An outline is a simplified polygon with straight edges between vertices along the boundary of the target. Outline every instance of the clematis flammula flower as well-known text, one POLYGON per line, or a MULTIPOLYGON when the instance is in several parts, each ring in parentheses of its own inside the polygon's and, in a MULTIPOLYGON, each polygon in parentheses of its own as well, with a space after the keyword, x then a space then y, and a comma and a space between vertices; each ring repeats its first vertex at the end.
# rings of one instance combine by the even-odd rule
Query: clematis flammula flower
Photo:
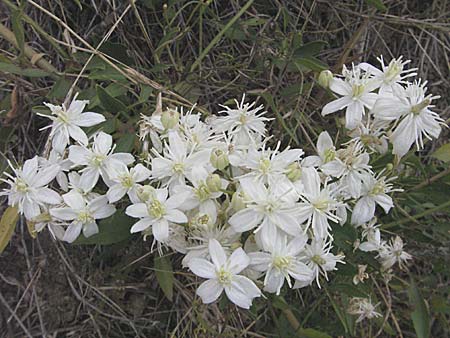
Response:
POLYGON ((264 109, 262 105, 254 108, 256 102, 250 103, 244 103, 245 95, 243 95, 241 102, 235 100, 237 107, 236 109, 232 109, 226 106, 221 106, 226 109, 218 113, 224 113, 227 115, 218 117, 211 123, 217 135, 226 132, 227 132, 233 143, 238 146, 256 144, 258 144, 261 139, 266 133, 265 122, 271 120, 263 116, 266 112, 260 112, 264 109))
POLYGON ((42 129, 52 128, 50 135, 52 142, 52 147, 60 153, 63 153, 64 150, 69 143, 69 138, 71 138, 83 145, 87 145, 88 139, 84 131, 79 127, 91 127, 105 121, 105 117, 101 114, 90 112, 83 112, 84 108, 90 102, 87 100, 76 100, 77 94, 72 101, 68 108, 63 104, 60 106, 44 103, 51 111, 52 115, 38 114, 41 116, 49 118, 54 121, 52 124, 42 129))
POLYGON ((212 262, 201 258, 194 258, 189 261, 189 269, 196 275, 203 278, 208 279, 200 285, 196 292, 201 298, 204 304, 208 304, 217 300, 224 290, 229 300, 238 306, 249 310, 254 298, 261 296, 261 290, 248 278, 239 274, 249 265, 250 259, 242 248, 236 249, 228 259, 225 251, 217 240, 211 239, 209 243, 209 252, 212 262))
POLYGON ((66 192, 68 191, 68 180, 67 176, 65 172, 69 171, 73 163, 68 159, 64 159, 62 155, 56 151, 57 150, 52 149, 49 154, 48 158, 39 157, 40 165, 44 167, 47 166, 55 165, 59 166, 60 170, 56 176, 56 180, 62 190, 66 192))
POLYGON ((353 129, 360 124, 365 113, 365 108, 370 109, 372 108, 378 96, 378 94, 372 92, 379 87, 379 83, 371 78, 371 74, 364 72, 358 66, 353 66, 351 70, 347 69, 344 65, 343 72, 344 80, 339 78, 333 78, 330 82, 330 89, 342 97, 339 98, 325 105, 322 110, 322 115, 324 116, 346 108, 346 129, 353 129))
MULTIPOLYGON (((305 248, 300 254, 300 258, 313 272, 313 279, 315 278, 318 285, 320 289, 319 276, 323 275, 328 282, 328 277, 327 272, 337 270, 336 265, 337 263, 341 263, 346 264, 343 260, 344 256, 339 254, 335 255, 330 252, 332 248, 331 242, 327 242, 323 239, 313 239, 311 244, 306 244, 305 248)), ((296 281, 294 288, 304 287, 309 284, 301 281, 296 281)))
POLYGON ((251 178, 245 178, 240 180, 241 187, 246 197, 246 207, 236 213, 229 219, 229 223, 235 231, 240 233, 256 228, 255 233, 259 233, 262 242, 270 243, 277 235, 278 229, 292 236, 297 236, 301 234, 302 230, 300 225, 302 221, 297 217, 298 211, 298 205, 296 202, 298 195, 292 191, 291 185, 284 185, 281 183, 275 186, 268 188, 262 183, 251 178))
POLYGON ((381 65, 381 70, 377 68, 370 64, 363 62, 357 66, 373 75, 372 80, 380 86, 379 93, 381 94, 388 93, 392 93, 394 88, 398 89, 402 87, 400 84, 405 82, 404 80, 410 77, 417 75, 416 70, 418 68, 405 69, 406 65, 412 61, 408 60, 404 61, 402 56, 396 59, 393 59, 386 65, 382 56, 377 58, 381 65))
POLYGON ((382 315, 376 311, 375 312, 376 308, 380 303, 373 305, 370 299, 364 298, 354 297, 350 301, 348 312, 350 314, 359 316, 356 321, 357 324, 365 319, 369 319, 369 320, 373 318, 382 317, 382 315))
POLYGON ((265 272, 264 290, 279 295, 280 291, 286 279, 288 286, 292 288, 291 276, 295 280, 306 282, 310 282, 313 278, 313 272, 307 265, 300 260, 298 256, 300 252, 304 250, 308 238, 304 235, 293 238, 289 243, 286 236, 278 236, 267 249, 268 252, 254 252, 249 254, 251 261, 250 268, 257 271, 265 272))
POLYGON ((137 193, 138 183, 142 182, 148 179, 151 174, 150 170, 145 167, 141 164, 137 164, 136 166, 130 169, 125 165, 122 165, 112 171, 114 171, 110 178, 113 183, 107 192, 107 196, 111 204, 120 200, 127 193, 132 203, 138 203, 139 199, 137 193))
POLYGON ((108 217, 115 213, 116 209, 114 205, 108 204, 108 200, 106 196, 99 196, 89 201, 83 198, 81 194, 74 190, 72 190, 62 196, 67 207, 53 208, 49 210, 51 216, 63 221, 71 221, 64 235, 63 240, 72 243, 80 234, 82 230, 84 237, 89 237, 99 232, 98 226, 96 222, 97 219, 103 219, 108 217))
POLYGON ((384 176, 378 177, 374 177, 369 175, 365 179, 362 186, 362 197, 357 202, 353 210, 351 223, 355 225, 360 225, 369 221, 374 217, 375 213, 376 204, 382 207, 387 214, 394 205, 392 199, 387 193, 395 191, 402 191, 402 189, 393 189, 391 182, 395 177, 388 179, 384 176))
POLYGON ((336 149, 332 140, 328 132, 323 130, 319 135, 316 146, 317 148, 317 155, 307 156, 302 162, 303 166, 308 167, 313 166, 318 167, 324 165, 328 163, 336 160, 336 149))
POLYGON ((380 97, 376 102, 372 110, 376 118, 388 121, 400 121, 391 135, 390 140, 393 144, 393 153, 401 157, 405 155, 410 149, 412 144, 416 143, 418 151, 424 147, 423 136, 429 139, 438 138, 441 131, 441 125, 445 125, 443 119, 436 113, 430 109, 433 108, 432 101, 439 98, 439 96, 426 95, 427 88, 425 83, 416 82, 412 84, 408 84, 406 88, 393 91, 394 97, 380 97))
POLYGON ((187 143, 181 139, 180 135, 175 131, 170 131, 168 137, 170 143, 165 145, 164 157, 155 151, 153 155, 157 156, 151 160, 151 164, 152 178, 165 181, 171 190, 176 185, 184 185, 187 177, 194 166, 201 166, 205 167, 210 166, 209 161, 211 149, 207 149, 198 151, 188 151, 187 143))
POLYGON ((187 198, 183 204, 183 209, 190 210, 198 207, 200 212, 211 215, 218 212, 217 198, 223 195, 223 191, 229 183, 216 174, 210 174, 202 167, 194 166, 191 171, 190 177, 193 187, 185 185, 181 185, 175 188, 173 192, 186 194, 187 198))
POLYGON ((286 149, 281 152, 278 151, 280 144, 279 142, 275 150, 267 149, 264 146, 261 150, 257 150, 255 147, 251 147, 243 160, 241 161, 240 166, 251 171, 241 177, 252 178, 266 184, 278 184, 282 180, 288 180, 286 174, 290 165, 299 161, 304 152, 300 149, 286 149))
POLYGON ((400 268, 404 267, 406 262, 412 259, 412 256, 408 253, 404 251, 403 247, 404 245, 402 239, 398 236, 396 236, 395 239, 391 239, 391 241, 382 246, 377 257, 379 258, 382 264, 382 267, 385 271, 391 268, 395 263, 399 264, 400 268))
POLYGON ((96 184, 100 176, 100 174, 107 185, 111 184, 110 174, 114 173, 112 169, 124 165, 128 165, 134 162, 134 157, 129 153, 113 153, 114 148, 112 136, 103 132, 100 132, 95 135, 92 147, 89 148, 84 146, 73 145, 69 147, 69 154, 68 158, 73 162, 75 166, 84 166, 80 180, 80 185, 88 189, 92 189, 96 184))
POLYGON ((297 221, 301 223, 306 222, 307 228, 312 227, 315 237, 320 238, 324 238, 328 236, 328 231, 329 225, 328 220, 338 223, 340 220, 336 214, 336 210, 339 205, 336 200, 332 196, 330 191, 327 186, 322 188, 319 173, 312 167, 304 168, 302 182, 303 180, 304 190, 300 198, 304 201, 299 204, 299 208, 297 221))
POLYGON ((51 165, 43 167, 39 167, 39 161, 37 155, 31 159, 26 160, 22 168, 14 168, 10 162, 8 162, 14 173, 14 176, 7 173, 3 173, 9 178, 0 180, 10 185, 10 189, 4 189, 0 194, 8 196, 8 205, 13 206, 17 205, 20 213, 25 215, 25 219, 29 220, 41 214, 41 208, 46 204, 56 204, 60 203, 61 199, 60 195, 56 192, 46 187, 56 176, 60 171, 60 166, 56 165, 51 165))
POLYGON ((168 198, 168 190, 164 188, 162 189, 154 189, 145 203, 138 203, 128 206, 125 212, 128 215, 135 218, 140 218, 140 220, 132 226, 131 233, 142 232, 148 232, 150 227, 155 240, 159 242, 165 242, 169 236, 169 222, 180 224, 189 222, 186 216, 179 208, 185 200, 186 196, 182 194, 177 194, 168 198))

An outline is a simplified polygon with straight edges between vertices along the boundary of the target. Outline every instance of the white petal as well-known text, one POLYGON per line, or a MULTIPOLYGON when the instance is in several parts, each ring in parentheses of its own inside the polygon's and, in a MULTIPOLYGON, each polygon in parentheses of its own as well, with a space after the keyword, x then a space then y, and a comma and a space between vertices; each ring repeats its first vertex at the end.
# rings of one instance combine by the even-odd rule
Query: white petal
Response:
POLYGON ((342 97, 338 99, 331 102, 330 102, 323 107, 322 112, 322 117, 340 110, 346 107, 352 103, 351 99, 348 97, 342 97))
POLYGON ((83 127, 90 127, 98 124, 105 121, 105 117, 101 114, 90 112, 86 112, 82 114, 81 114, 79 118, 76 122, 78 126, 83 127))
POLYGON ((255 211, 251 209, 243 209, 234 214, 228 221, 229 223, 236 232, 244 232, 252 229, 256 227, 261 221, 263 216, 259 214, 255 211))
POLYGON ((22 175, 25 180, 30 181, 30 182, 34 180, 38 170, 39 158, 40 157, 36 156, 32 158, 25 161, 22 170, 22 175))
POLYGON ((100 175, 99 172, 98 168, 89 168, 83 172, 80 179, 80 186, 84 188, 86 190, 90 190, 94 188, 94 187, 97 183, 100 175))
POLYGON ((83 234, 86 238, 98 233, 99 231, 98 227, 96 223, 97 222, 91 222, 93 223, 84 224, 82 230, 83 230, 83 234))
POLYGON ((75 145, 69 147, 69 153, 68 157, 70 161, 77 165, 87 165, 89 162, 89 158, 91 154, 91 152, 87 149, 81 146, 75 145))
POLYGON ((320 133, 320 134, 317 141, 317 146, 318 154, 322 156, 325 152, 326 150, 335 148, 332 140, 328 132, 326 131, 324 131, 320 133))
POLYGON ((30 220, 37 216, 41 213, 39 205, 33 201, 28 200, 30 199, 25 199, 24 203, 23 204, 23 212, 27 220, 30 220))
POLYGON ((94 140, 94 151, 106 155, 110 150, 111 149, 113 140, 112 141, 112 136, 103 132, 99 132, 96 136, 94 140))
POLYGON ((64 201, 67 205, 73 209, 81 209, 85 207, 86 203, 82 195, 75 190, 71 190, 71 191, 63 195, 62 196, 64 201))
POLYGON ((36 195, 37 198, 40 202, 54 205, 60 203, 62 199, 60 195, 56 192, 48 188, 42 187, 37 190, 36 195))
POLYGON ((108 204, 100 208, 93 211, 93 217, 96 219, 103 219, 109 217, 115 213, 116 211, 116 209, 114 205, 108 204))
POLYGON ((131 234, 132 233, 140 232, 148 228, 153 224, 154 220, 153 220, 149 218, 143 218, 134 224, 130 230, 131 234))
POLYGON ((346 121, 346 128, 349 129, 353 129, 355 128, 361 123, 363 114, 364 114, 364 108, 361 102, 357 101, 353 101, 347 108, 345 117, 346 121))
POLYGON ((157 241, 162 242, 166 241, 169 237, 169 225, 166 219, 161 219, 157 221, 152 225, 152 232, 154 237, 157 241))
POLYGON ((202 300, 204 304, 208 304, 213 302, 217 300, 223 291, 223 287, 220 285, 216 279, 211 279, 202 283, 198 288, 196 292, 196 293, 202 300))
POLYGON ((57 151, 58 153, 62 154, 64 151, 69 142, 69 135, 66 128, 61 128, 53 134, 52 139, 52 145, 53 149, 57 151))
POLYGON ((31 182, 34 187, 41 187, 48 184, 49 183, 53 180, 60 171, 60 167, 57 165, 52 165, 45 168, 42 168, 35 176, 31 182))
POLYGON ((299 281, 309 282, 313 277, 313 271, 305 264, 299 261, 294 261, 296 262, 292 262, 289 268, 289 274, 295 279, 299 281))
POLYGON ((71 137, 82 145, 86 146, 88 143, 88 139, 84 131, 79 127, 75 125, 68 125, 68 130, 71 137))
POLYGON ((111 154, 109 158, 113 161, 117 161, 122 163, 128 165, 134 162, 134 157, 132 154, 128 153, 113 153, 115 154, 111 154))
POLYGON ((351 223, 355 225, 360 225, 365 223, 372 219, 375 213, 375 204, 374 200, 370 197, 362 197, 362 198, 358 200, 358 201, 353 209, 353 211, 351 219, 351 223))
POLYGON ((119 183, 112 186, 108 189, 107 194, 106 194, 110 203, 113 203, 118 201, 127 193, 128 189, 123 186, 123 185, 119 183))
POLYGON ((193 258, 189 260, 188 266, 191 271, 196 275, 203 278, 207 279, 211 279, 216 277, 216 271, 214 265, 210 262, 205 259, 201 258, 193 258))
POLYGON ((349 95, 352 93, 352 89, 349 83, 348 83, 341 79, 337 78, 333 78, 330 82, 330 89, 334 92, 342 96, 349 95))
POLYGON ((210 239, 208 249, 209 247, 209 252, 212 262, 213 262, 217 269, 219 269, 224 266, 227 260, 227 257, 225 252, 223 248, 219 242, 215 239, 210 239))
POLYGON ((151 171, 147 168, 141 164, 137 164, 135 167, 130 170, 134 178, 134 181, 137 182, 141 182, 149 178, 151 174, 151 171))
POLYGON ((82 224, 78 222, 73 222, 75 223, 71 223, 64 233, 63 240, 64 241, 71 243, 75 241, 79 235, 82 229, 82 224))
MULTIPOLYGON (((225 287, 225 292, 229 300, 238 306, 242 308, 249 309, 251 305, 253 297, 246 293, 246 288, 248 287, 247 283, 240 280, 233 280, 231 286, 225 287)), ((250 283, 254 285, 248 278, 241 276, 234 276, 239 277, 247 279, 250 283)))
POLYGON ((228 260, 228 268, 231 273, 236 274, 240 273, 243 270, 250 264, 250 259, 242 248, 237 248, 231 255, 228 260))
POLYGON ((79 214, 72 209, 70 208, 54 208, 49 210, 51 216, 52 216, 58 219, 65 220, 73 220, 77 218, 79 214))
POLYGON ((184 213, 176 209, 170 209, 172 210, 168 210, 165 216, 164 216, 168 221, 176 223, 187 223, 188 221, 188 219, 184 213))
POLYGON ((135 204, 128 206, 125 212, 127 215, 132 217, 137 218, 147 217, 149 216, 147 207, 145 203, 137 203, 139 204, 135 204))

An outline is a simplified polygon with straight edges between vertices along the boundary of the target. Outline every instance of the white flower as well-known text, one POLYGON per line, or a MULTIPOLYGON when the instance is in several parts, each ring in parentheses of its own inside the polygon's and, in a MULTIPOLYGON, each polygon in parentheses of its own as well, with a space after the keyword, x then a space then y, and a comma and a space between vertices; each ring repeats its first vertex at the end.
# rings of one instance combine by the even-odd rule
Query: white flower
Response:
POLYGON ((299 161, 304 152, 300 149, 286 149, 281 152, 278 151, 280 144, 279 142, 275 150, 267 149, 263 148, 259 151, 253 147, 250 148, 244 160, 241 161, 240 166, 247 169, 251 171, 241 177, 252 178, 266 184, 278 184, 282 180, 287 180, 286 174, 288 166, 299 161))
POLYGON ((405 71, 404 66, 411 62, 408 60, 404 61, 402 56, 396 59, 395 58, 390 61, 388 65, 385 65, 384 61, 382 56, 377 59, 381 65, 381 70, 367 63, 361 63, 357 66, 373 75, 372 80, 380 86, 379 94, 392 93, 393 89, 394 88, 398 89, 400 87, 400 83, 404 83, 406 78, 408 78, 417 75, 416 70, 418 68, 406 69, 405 71))
POLYGON ((350 301, 348 313, 354 315, 359 315, 355 323, 358 323, 365 319, 370 319, 379 317, 383 316, 379 313, 375 311, 375 310, 379 303, 375 305, 372 304, 370 299, 365 298, 354 297, 350 301))
POLYGON ((288 190, 292 187, 281 184, 267 189, 263 183, 248 178, 239 180, 241 187, 246 196, 247 207, 234 214, 228 221, 234 230, 241 233, 252 229, 256 227, 255 233, 259 233, 263 242, 270 243, 277 235, 277 228, 293 236, 297 236, 301 234, 302 230, 300 226, 301 221, 296 217, 298 212, 298 204, 295 203, 297 196, 288 190), (294 200, 292 196, 296 196, 294 200))
POLYGON ((361 143, 362 146, 372 152, 377 152, 381 154, 385 154, 388 150, 388 138, 385 133, 385 129, 389 123, 389 121, 374 120, 368 119, 365 124, 362 123, 356 128, 349 133, 349 135, 352 139, 353 142, 361 143))
POLYGON ((249 265, 250 259, 246 254, 242 248, 236 249, 228 259, 226 253, 218 241, 211 239, 209 243, 209 251, 212 262, 201 258, 193 258, 189 263, 189 267, 192 272, 198 276, 209 280, 202 283, 197 290, 197 294, 201 297, 203 303, 208 304, 217 300, 224 290, 229 300, 238 306, 247 309, 251 306, 253 298, 261 296, 261 292, 257 286, 248 278, 238 274, 249 265))
POLYGON ((180 184, 184 185, 186 177, 191 171, 194 166, 202 166, 206 167, 209 165, 210 151, 209 149, 203 150, 196 152, 193 150, 189 152, 188 150, 187 143, 181 139, 180 135, 176 131, 171 131, 168 136, 169 138, 169 144, 165 146, 164 157, 157 153, 155 153, 156 157, 152 159, 151 164, 152 178, 166 181, 170 188, 180 184))
POLYGON ((218 210, 216 199, 223 195, 222 189, 223 191, 229 183, 225 180, 216 175, 209 174, 203 167, 194 166, 191 171, 190 177, 193 187, 185 185, 181 185, 174 188, 174 193, 185 193, 187 197, 183 205, 183 210, 191 210, 198 207, 200 212, 211 215, 212 214, 216 214, 218 210), (211 180, 217 180, 217 186, 213 186, 209 180, 211 177, 211 180))
POLYGON ((393 144, 393 153, 401 157, 405 155, 410 149, 412 144, 416 143, 418 151, 424 147, 423 136, 430 139, 439 137, 441 130, 441 125, 444 125, 444 120, 436 113, 430 110, 434 107, 431 101, 440 97, 438 96, 426 95, 426 83, 416 82, 412 84, 408 84, 406 88, 395 90, 393 97, 380 97, 376 102, 372 110, 376 118, 388 121, 400 121, 390 137, 390 139, 393 144))
POLYGON ((378 256, 381 261, 383 270, 387 270, 391 268, 395 263, 399 264, 400 268, 404 267, 406 262, 412 259, 412 256, 403 250, 403 243, 402 239, 398 236, 396 236, 395 239, 391 239, 391 241, 383 246, 381 248, 378 256))
POLYGON ((337 78, 332 79, 330 83, 330 89, 342 97, 325 105, 322 110, 322 115, 324 116, 342 109, 346 108, 346 129, 352 129, 356 127, 360 124, 365 113, 365 108, 371 109, 378 96, 377 94, 371 92, 379 87, 379 84, 371 79, 370 73, 363 73, 359 67, 353 66, 351 70, 347 69, 344 65, 343 72, 344 80, 337 78))
POLYGON ((318 156, 315 155, 306 157, 302 163, 303 166, 307 167, 314 166, 318 167, 333 161, 335 161, 336 157, 336 150, 332 140, 328 132, 323 130, 319 135, 316 146, 317 148, 317 152, 318 156))
POLYGON ((389 181, 395 179, 395 177, 388 179, 384 176, 376 178, 367 174, 362 185, 362 197, 357 202, 353 210, 351 222, 355 225, 359 225, 368 222, 374 217, 376 204, 382 207, 387 214, 394 205, 392 199, 387 193, 394 191, 403 191, 400 189, 393 189, 389 181))
POLYGON ((93 144, 91 148, 75 145, 69 147, 69 159, 77 166, 86 166, 80 171, 82 172, 80 184, 87 189, 92 189, 96 184, 101 174, 104 181, 109 186, 111 182, 110 174, 113 173, 113 168, 117 168, 118 166, 131 164, 134 160, 133 154, 125 153, 113 153, 114 150, 112 136, 103 132, 99 132, 94 138, 93 144))
POLYGON ((137 188, 139 187, 139 183, 144 181, 148 179, 152 172, 141 164, 137 164, 136 166, 130 169, 125 165, 123 165, 116 169, 113 169, 114 171, 110 178, 113 183, 107 192, 107 196, 111 204, 120 200, 127 193, 132 203, 136 203, 140 201, 137 195, 137 188))
POLYGON ((50 135, 52 142, 53 149, 57 150, 61 154, 69 143, 69 137, 83 145, 87 145, 88 139, 84 131, 79 127, 91 127, 105 121, 105 117, 99 113, 87 112, 83 113, 84 107, 90 102, 86 100, 76 100, 76 95, 68 108, 64 104, 61 106, 56 106, 48 103, 44 103, 51 111, 54 116, 41 114, 38 115, 53 119, 53 124, 42 129, 52 128, 50 135))
POLYGON ((374 217, 371 221, 366 224, 361 225, 363 229, 362 236, 364 238, 366 238, 366 241, 359 244, 358 247, 361 251, 367 252, 374 251, 378 251, 384 246, 385 242, 381 240, 381 234, 379 229, 380 225, 376 224, 377 219, 374 217))
POLYGON ((168 189, 154 189, 153 193, 145 203, 138 203, 128 206, 126 210, 126 214, 132 217, 141 219, 131 227, 131 233, 146 231, 150 227, 155 240, 162 242, 166 241, 169 236, 169 222, 178 223, 178 224, 188 222, 186 215, 178 209, 187 197, 181 194, 174 195, 168 198, 168 189))
MULTIPOLYGON (((341 263, 346 264, 343 260, 344 256, 342 255, 335 255, 330 252, 332 248, 331 242, 327 242, 322 239, 317 240, 313 239, 311 243, 306 245, 304 250, 300 254, 300 258, 309 268, 313 270, 313 276, 315 277, 317 284, 320 289, 319 276, 320 274, 325 275, 324 276, 328 282, 328 277, 327 272, 330 271, 337 270, 336 265, 337 263, 341 263)), ((297 280, 295 287, 303 287, 306 285, 297 280)))
POLYGON ((65 172, 70 170, 72 163, 69 159, 64 159, 62 155, 56 151, 57 150, 52 149, 49 154, 48 159, 41 157, 39 159, 40 165, 44 167, 47 166, 55 165, 59 166, 60 170, 56 176, 56 180, 62 190, 68 192, 68 180, 67 176, 65 172))
POLYGON ((265 121, 271 120, 262 116, 267 112, 259 112, 263 109, 263 105, 253 108, 256 102, 250 103, 244 103, 245 97, 244 94, 240 103, 236 100, 237 109, 232 109, 226 106, 221 106, 226 109, 218 113, 225 113, 228 115, 218 117, 211 123, 217 135, 226 131, 231 138, 233 143, 238 146, 243 145, 258 144, 266 132, 265 121))
POLYGON ((310 282, 313 278, 312 270, 298 258, 298 254, 303 250, 307 241, 307 236, 302 236, 296 237, 288 242, 286 236, 279 236, 273 240, 272 245, 268 249, 269 252, 258 252, 250 253, 251 263, 250 268, 257 271, 265 272, 264 286, 264 290, 279 295, 285 280, 292 289, 291 277, 302 282, 310 282))
POLYGON ((38 158, 36 155, 34 158, 26 160, 22 168, 14 168, 10 162, 8 162, 14 172, 14 176, 4 173, 9 179, 0 179, 4 182, 10 185, 10 189, 4 189, 0 195, 8 195, 8 205, 13 206, 17 205, 20 213, 25 215, 25 219, 29 220, 41 214, 41 208, 46 204, 56 204, 60 203, 61 199, 60 195, 46 186, 56 177, 60 170, 59 165, 52 165, 44 167, 39 167, 38 162, 38 158))
POLYGON ((27 222, 30 226, 30 224, 34 225, 34 230, 39 233, 45 228, 47 227, 51 235, 55 239, 62 240, 64 236, 65 230, 62 225, 61 221, 51 216, 48 210, 44 210, 41 214, 35 217, 27 222))
POLYGON ((321 184, 319 174, 314 168, 310 167, 311 168, 304 168, 302 180, 304 185, 304 190, 301 197, 303 201, 299 206, 299 209, 297 221, 301 223, 307 221, 306 227, 312 227, 315 237, 320 238, 327 238, 329 225, 328 220, 338 223, 340 219, 336 215, 335 213, 338 203, 334 200, 327 186, 321 189, 321 184))
POLYGON ((72 221, 64 234, 63 240, 71 243, 76 240, 82 230, 85 237, 89 237, 95 234, 99 231, 96 221, 98 219, 103 219, 108 217, 115 213, 116 209, 113 205, 109 204, 106 196, 100 196, 88 201, 85 200, 81 194, 74 190, 72 190, 62 196, 67 207, 55 208, 50 209, 50 215, 58 219, 65 221, 72 221))

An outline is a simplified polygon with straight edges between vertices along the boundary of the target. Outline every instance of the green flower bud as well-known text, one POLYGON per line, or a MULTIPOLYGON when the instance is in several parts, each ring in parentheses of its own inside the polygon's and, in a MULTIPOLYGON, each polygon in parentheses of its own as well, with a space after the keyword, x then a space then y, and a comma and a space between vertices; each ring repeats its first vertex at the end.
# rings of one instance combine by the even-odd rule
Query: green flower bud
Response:
POLYGON ((222 170, 228 166, 229 162, 229 161, 227 153, 220 149, 216 148, 211 152, 210 161, 214 168, 219 169, 217 170, 222 170))
POLYGON ((210 192, 218 192, 222 188, 222 184, 220 176, 217 174, 209 174, 206 180, 206 184, 210 192))
POLYGON ((143 202, 145 202, 155 195, 155 189, 152 187, 148 185, 143 185, 145 186, 138 187, 137 191, 137 195, 139 199, 143 202))
POLYGON ((232 197, 231 201, 231 205, 232 207, 235 211, 239 211, 245 208, 246 206, 245 199, 244 201, 244 196, 243 192, 235 192, 232 197))
POLYGON ((167 109, 162 113, 161 118, 161 122, 163 126, 167 131, 167 129, 171 129, 173 128, 178 124, 180 116, 179 112, 176 110, 171 109, 167 109))
POLYGON ((295 162, 293 163, 292 163, 287 167, 287 171, 286 174, 288 178, 291 182, 294 182, 300 179, 302 175, 302 170, 299 163, 295 162))
POLYGON ((320 73, 318 78, 318 82, 322 87, 327 88, 329 87, 330 83, 333 78, 333 76, 332 72, 328 70, 325 70, 320 73))

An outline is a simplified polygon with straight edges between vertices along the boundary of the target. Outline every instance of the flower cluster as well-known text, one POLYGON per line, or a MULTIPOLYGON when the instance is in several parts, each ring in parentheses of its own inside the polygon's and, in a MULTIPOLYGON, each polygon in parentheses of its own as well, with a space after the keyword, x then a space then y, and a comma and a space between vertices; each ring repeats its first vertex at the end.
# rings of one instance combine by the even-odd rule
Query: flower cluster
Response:
MULTIPOLYGON (((20 169, 12 165, 13 174, 4 180, 10 187, 1 193, 8 196, 8 205, 17 205, 20 213, 40 231, 47 227, 55 238, 73 243, 79 236, 89 237, 99 232, 97 220, 108 218, 117 211, 116 204, 125 205, 125 213, 136 220, 130 232, 141 234, 144 240, 150 237, 158 251, 170 248, 184 255, 182 264, 204 280, 196 292, 205 304, 216 301, 224 291, 229 300, 242 308, 250 308, 253 299, 262 295, 262 291, 280 294, 282 287, 301 288, 315 283, 319 286, 339 264, 345 264, 343 254, 333 251, 333 229, 349 222, 360 231, 359 250, 376 251, 384 270, 389 270, 396 262, 401 266, 412 257, 403 250, 403 243, 399 236, 388 242, 382 240, 375 216, 378 210, 388 213, 393 206, 392 193, 401 190, 394 187, 388 171, 374 172, 370 164, 370 154, 388 150, 387 138, 394 144, 394 153, 400 156, 405 154, 414 141, 422 146, 422 135, 438 137, 441 119, 429 109, 433 96, 425 96, 425 84, 406 84, 404 79, 415 74, 402 69, 406 63, 399 59, 385 66, 382 60, 382 71, 364 63, 344 70, 343 77, 330 77, 330 89, 343 97, 326 105, 322 113, 327 114, 343 108, 347 109, 346 125, 352 129, 350 141, 340 146, 336 145, 326 130, 318 136, 315 155, 306 156, 302 149, 283 147, 269 138, 265 122, 269 121, 262 106, 236 101, 236 109, 224 106, 222 111, 205 119, 193 109, 187 112, 171 108, 141 119, 139 134, 142 144, 142 154, 136 159, 132 154, 116 152, 112 136, 99 130, 88 137, 82 127, 93 127, 106 119, 101 114, 83 111, 88 102, 74 99, 69 107, 48 105, 53 115, 42 115, 53 120, 50 133, 52 148, 48 156, 28 159, 20 169)), ((358 282, 366 279, 362 270, 358 282)), ((360 314, 367 316, 365 307, 360 314)))

